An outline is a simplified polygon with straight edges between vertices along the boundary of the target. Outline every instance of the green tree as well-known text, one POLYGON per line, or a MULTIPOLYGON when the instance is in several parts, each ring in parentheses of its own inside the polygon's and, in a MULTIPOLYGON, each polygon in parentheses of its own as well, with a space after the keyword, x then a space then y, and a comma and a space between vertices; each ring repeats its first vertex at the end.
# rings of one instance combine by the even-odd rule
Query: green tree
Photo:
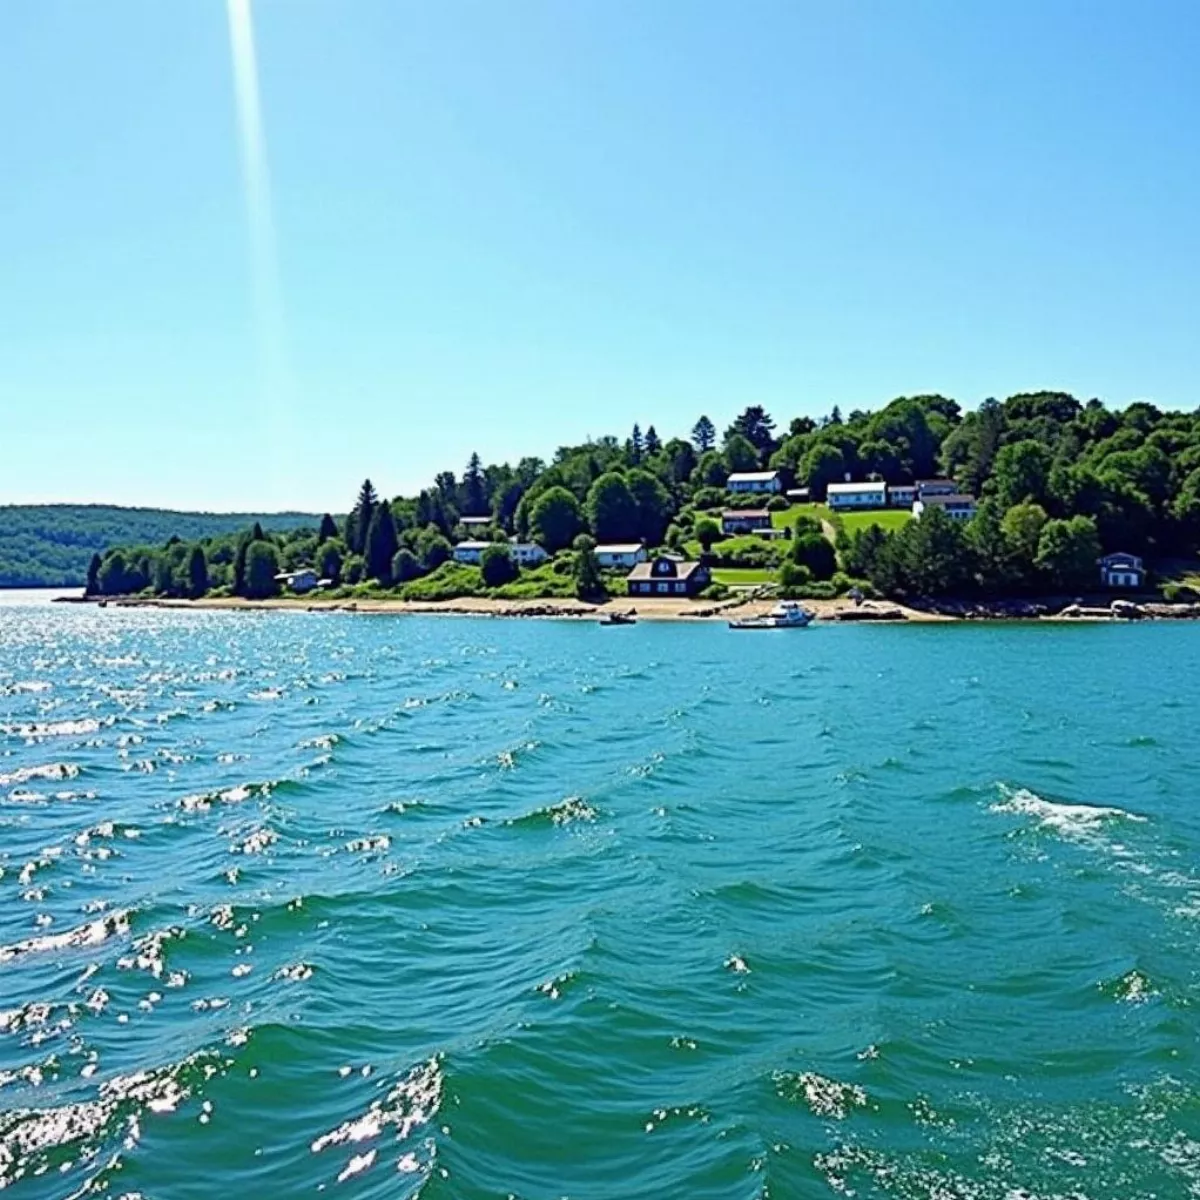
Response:
POLYGON ((837 566, 834 548, 826 538, 819 534, 806 533, 793 539, 789 552, 789 558, 795 564, 807 568, 813 579, 826 580, 832 578, 837 566))
POLYGON ((482 552, 480 563, 481 576, 485 586, 492 588, 501 587, 517 578, 519 569, 506 546, 499 544, 491 544, 482 552))
POLYGON ((320 578, 328 579, 336 584, 341 582, 343 565, 347 552, 345 545, 340 538, 335 537, 322 543, 318 551, 317 560, 317 567, 320 578))
MULTIPOLYGON (((739 435, 747 440, 755 449, 761 461, 765 462, 775 448, 774 432, 775 422, 761 405, 748 406, 735 420, 726 433, 726 451, 732 436, 739 435)), ((753 468, 730 468, 732 470, 753 468)))
POLYGON ((570 546, 582 529, 582 513, 580 505, 574 494, 564 487, 557 486, 540 493, 530 506, 528 516, 529 535, 551 554, 555 553, 570 546))
POLYGON ((589 489, 585 505, 586 516, 593 535, 600 543, 631 542, 639 539, 639 516, 638 505, 624 476, 615 472, 609 472, 600 476, 589 489))
POLYGON ((723 452, 725 466, 730 473, 754 471, 759 466, 758 453, 752 442, 739 432, 733 431, 725 442, 723 452))
POLYGON ((1098 581, 1097 564, 1101 549, 1095 521, 1090 517, 1078 515, 1066 520, 1048 520, 1042 530, 1039 541, 1036 563, 1053 586, 1069 590, 1095 585, 1098 581))
POLYGON ((461 491, 463 515, 482 516, 489 514, 486 490, 486 482, 481 460, 477 452, 471 454, 463 479, 461 491))
POLYGON ((101 556, 97 553, 93 553, 88 567, 85 594, 90 596, 100 594, 101 589, 100 582, 100 574, 102 563, 101 556))
POLYGON ((250 543, 247 549, 245 563, 245 596, 251 599, 263 599, 277 594, 278 586, 275 577, 279 572, 279 562, 275 547, 268 542, 255 540, 250 543))
POLYGON ((960 524, 939 508, 926 509, 918 520, 912 520, 892 536, 890 547, 895 583, 910 595, 928 597, 960 594, 971 586, 974 570, 964 532, 960 524))
POLYGON ((249 546, 251 542, 251 538, 243 536, 238 541, 233 562, 232 581, 232 590, 234 595, 241 596, 246 595, 246 564, 249 546))
POLYGON ((336 523, 333 518, 329 513, 325 513, 322 517, 318 533, 318 542, 323 543, 339 536, 339 532, 336 523))
POLYGON ((649 457, 657 455, 662 448, 662 444, 654 426, 650 425, 646 431, 644 441, 644 449, 645 455, 649 457))
POLYGON ((651 546, 659 545, 673 514, 671 495, 657 477, 645 470, 638 469, 629 472, 626 477, 626 483, 637 509, 637 536, 651 546))
POLYGON ((406 548, 400 548, 393 557, 391 568, 391 577, 394 584, 402 584, 417 578, 422 574, 421 562, 413 552, 406 548))
POLYGON ((417 541, 417 552, 426 571, 433 571, 452 557, 452 548, 450 542, 433 526, 429 526, 419 535, 417 541))
POLYGON ((1002 447, 996 455, 992 477, 989 486, 1002 508, 1007 509, 1030 500, 1042 504, 1046 498, 1053 461, 1051 451, 1039 441, 1025 439, 1002 447))
POLYGON ((715 487, 724 489, 729 473, 721 454, 713 449, 702 454, 693 472, 691 479, 694 487, 701 488, 715 487))
POLYGON ((627 456, 631 464, 636 465, 641 463, 644 451, 644 441, 639 425, 635 423, 632 430, 630 438, 626 445, 627 456))
POLYGON ((203 546, 197 544, 192 547, 188 560, 187 569, 189 598, 196 599, 204 595, 207 591, 209 586, 207 558, 203 546))
POLYGON ((604 581, 595 552, 596 542, 587 534, 581 534, 574 540, 574 552, 573 572, 576 595, 582 599, 594 599, 605 595, 604 581))
POLYGON ((716 429, 712 421, 706 416, 702 415, 693 427, 691 436, 698 452, 702 455, 714 448, 716 440, 716 429))
POLYGON ((1039 541, 1042 531, 1048 520, 1048 515, 1041 505, 1031 502, 1014 505, 1005 513, 1001 521, 1002 531, 1022 571, 1027 573, 1031 570, 1038 553, 1039 541))
POLYGON ((690 442, 676 438, 670 440, 663 449, 669 464, 670 481, 677 486, 688 482, 696 468, 698 458, 690 442))
POLYGON ((371 521, 378 503, 378 496, 369 478, 362 483, 354 509, 348 517, 345 540, 352 553, 360 555, 364 554, 371 521))
POLYGON ((696 538, 705 552, 711 551, 713 544, 721 538, 721 529, 715 521, 709 518, 705 518, 697 521, 694 530, 696 538))
POLYGON ((805 453, 799 464, 799 477, 808 488, 813 499, 824 500, 829 483, 841 481, 847 473, 847 464, 844 452, 836 446, 825 442, 819 442, 805 453))
POLYGON ((100 593, 104 595, 122 595, 132 590, 129 585, 129 571, 125 554, 118 548, 106 555, 99 572, 100 593))
POLYGON ((392 560, 398 549, 398 538, 390 506, 385 502, 376 505, 371 516, 364 551, 365 569, 367 576, 384 584, 389 583, 392 560))

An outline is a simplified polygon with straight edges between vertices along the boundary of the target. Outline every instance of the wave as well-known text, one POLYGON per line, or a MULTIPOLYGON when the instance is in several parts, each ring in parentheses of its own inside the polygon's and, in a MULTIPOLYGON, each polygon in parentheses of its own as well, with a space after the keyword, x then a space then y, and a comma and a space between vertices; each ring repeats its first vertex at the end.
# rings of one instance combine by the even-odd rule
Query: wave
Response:
POLYGON ((37 766, 22 768, 6 774, 0 774, 0 787, 9 786, 19 786, 37 780, 55 782, 78 777, 80 769, 77 765, 68 763, 52 763, 37 766))
POLYGON ((83 718, 53 722, 36 722, 0 725, 0 732, 28 741, 40 741, 55 737, 90 734, 98 732, 102 726, 111 725, 115 719, 110 717, 102 721, 95 718, 83 718))
POLYGON ((215 805, 234 805, 257 799, 265 799, 277 793, 294 791, 305 788, 304 782, 286 778, 247 783, 228 788, 184 796, 177 801, 177 807, 189 812, 207 812, 215 805))
POLYGON ((0 947, 0 965, 31 955, 68 949, 82 948, 101 944, 113 937, 126 935, 129 931, 130 910, 119 910, 93 921, 56 934, 46 934, 0 947))
POLYGON ((1032 816, 1042 828, 1051 829, 1067 837, 1077 837, 1094 834, 1109 824, 1120 821, 1146 823, 1146 817, 1115 806, 1105 806, 1051 801, 1028 789, 1022 788, 1013 789, 1001 784, 1002 799, 990 807, 992 812, 1032 816))
POLYGON ((581 796, 571 796, 554 804, 542 807, 520 816, 507 820, 504 824, 514 827, 560 826, 578 822, 594 822, 600 817, 599 811, 586 802, 581 796))

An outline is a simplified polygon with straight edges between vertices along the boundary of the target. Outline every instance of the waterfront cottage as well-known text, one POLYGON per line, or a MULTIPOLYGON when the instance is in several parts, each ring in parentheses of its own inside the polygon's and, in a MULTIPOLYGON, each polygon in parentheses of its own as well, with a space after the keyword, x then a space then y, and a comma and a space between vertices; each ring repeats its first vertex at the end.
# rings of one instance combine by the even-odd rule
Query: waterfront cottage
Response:
POLYGON ((928 480, 918 480, 915 485, 916 493, 915 499, 921 500, 933 496, 947 496, 959 494, 958 486, 953 480, 945 479, 932 479, 928 480))
POLYGON ((544 548, 536 543, 511 542, 505 546, 514 562, 522 566, 537 566, 545 562, 548 556, 544 548))
POLYGON ((694 596, 707 587, 711 580, 711 575, 708 567, 696 561, 683 561, 673 556, 659 555, 653 561, 638 563, 627 577, 627 587, 629 596, 694 596))
POLYGON ((955 493, 949 494, 938 493, 920 497, 912 504, 912 513, 915 518, 919 519, 923 512, 931 508, 940 508, 946 515, 955 520, 965 521, 971 519, 977 511, 977 502, 973 496, 955 493))
POLYGON ((896 485, 888 485, 887 492, 888 506, 898 508, 910 508, 917 498, 917 488, 915 484, 898 484, 896 485))
POLYGON ((493 544, 489 541, 471 540, 464 540, 455 545, 452 552, 454 561, 462 564, 475 565, 480 563, 483 551, 493 544))
POLYGON ((1099 562, 1101 581, 1105 588, 1140 588, 1143 584, 1145 577, 1143 561, 1139 556, 1122 552, 1117 552, 1102 557, 1099 562))
POLYGON ((830 483, 827 488, 827 503, 830 508, 837 511, 878 508, 886 507, 887 501, 887 486, 883 481, 876 482, 858 482, 830 483))
POLYGON ((771 513, 767 510, 749 509, 738 510, 734 509, 722 512, 722 531, 727 535, 733 535, 760 532, 770 533, 772 529, 771 513))
POLYGON ((316 589, 321 582, 315 570, 307 566, 290 572, 282 572, 274 576, 276 582, 296 594, 306 594, 316 589))
POLYGON ((729 491, 737 493, 768 493, 777 494, 782 491, 782 482, 778 471, 761 471, 759 472, 735 472, 729 476, 726 485, 729 491))
POLYGON ((595 546, 595 555, 599 566, 604 569, 631 568, 637 564, 646 561, 648 556, 645 546, 640 543, 630 543, 626 544, 604 544, 595 546))

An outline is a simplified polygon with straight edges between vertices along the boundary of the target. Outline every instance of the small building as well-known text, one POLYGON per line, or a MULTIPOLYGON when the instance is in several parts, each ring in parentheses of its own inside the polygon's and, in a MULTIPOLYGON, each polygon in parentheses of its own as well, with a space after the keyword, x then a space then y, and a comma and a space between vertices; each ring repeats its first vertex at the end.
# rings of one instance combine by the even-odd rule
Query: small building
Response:
POLYGON ((1127 588, 1138 589, 1143 585, 1146 574, 1142 559, 1138 556, 1123 552, 1117 552, 1102 557, 1099 562, 1101 581, 1106 588, 1127 588))
POLYGON ((462 564, 477 565, 481 560, 483 552, 494 543, 489 541, 473 540, 465 540, 454 545, 452 553, 454 561, 462 564))
POLYGON ((903 508, 910 508, 917 498, 917 486, 913 484, 899 484, 895 485, 888 485, 887 492, 888 507, 903 508))
POLYGON ((495 518, 489 515, 487 516, 461 516, 458 523, 466 529, 482 529, 491 526, 494 522, 495 518))
POLYGON ((696 561, 681 561, 671 556, 659 555, 653 561, 638 563, 627 577, 627 587, 629 596, 694 596, 707 587, 711 580, 711 573, 708 567, 696 561))
POLYGON ((779 471, 760 471, 758 472, 735 472, 728 477, 726 486, 729 491, 737 493, 760 493, 779 494, 783 489, 779 471))
POLYGON ((977 510, 977 503, 974 497, 964 494, 944 494, 940 493, 917 498, 912 505, 912 515, 918 519, 926 509, 938 508, 945 512, 951 519, 964 521, 972 519, 977 510))
POLYGON ((870 482, 858 482, 830 483, 827 488, 827 503, 830 508, 836 510, 851 510, 887 507, 887 485, 881 481, 870 482))
POLYGON ((786 490, 785 495, 788 500, 793 503, 807 503, 810 499, 810 489, 806 487, 799 487, 786 490))
POLYGON ((303 567, 294 571, 277 573, 274 578, 277 583, 296 594, 307 594, 318 588, 322 582, 313 568, 303 567))
POLYGON ((721 524, 723 533, 729 535, 763 532, 769 535, 772 531, 772 517, 770 511, 763 509, 733 509, 722 512, 721 524))
POLYGON ((915 485, 916 492, 915 499, 920 500, 930 496, 948 495, 959 495, 958 485, 952 480, 946 479, 931 479, 929 480, 918 480, 915 485))
POLYGON ((647 551, 642 543, 628 543, 626 544, 605 544, 596 546, 595 555, 599 566, 604 569, 630 568, 647 560, 647 551))
POLYGON ((548 554, 542 546, 536 543, 528 542, 511 542, 505 546, 514 562, 522 566, 536 566, 546 561, 548 554))

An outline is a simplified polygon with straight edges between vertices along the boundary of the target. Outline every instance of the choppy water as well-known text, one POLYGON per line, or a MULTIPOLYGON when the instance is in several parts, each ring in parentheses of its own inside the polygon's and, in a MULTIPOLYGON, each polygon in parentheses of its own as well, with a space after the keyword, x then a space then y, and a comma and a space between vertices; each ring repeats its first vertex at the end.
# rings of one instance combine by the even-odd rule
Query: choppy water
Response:
POLYGON ((1200 1196, 1200 815, 1195 772, 1200 635, 1192 626, 815 629, 755 636, 670 624, 614 630, 564 623, 291 614, 183 614, 15 605, 0 606, 0 1181, 15 1197, 264 1195, 574 1198, 882 1196, 931 1200, 1200 1196))

